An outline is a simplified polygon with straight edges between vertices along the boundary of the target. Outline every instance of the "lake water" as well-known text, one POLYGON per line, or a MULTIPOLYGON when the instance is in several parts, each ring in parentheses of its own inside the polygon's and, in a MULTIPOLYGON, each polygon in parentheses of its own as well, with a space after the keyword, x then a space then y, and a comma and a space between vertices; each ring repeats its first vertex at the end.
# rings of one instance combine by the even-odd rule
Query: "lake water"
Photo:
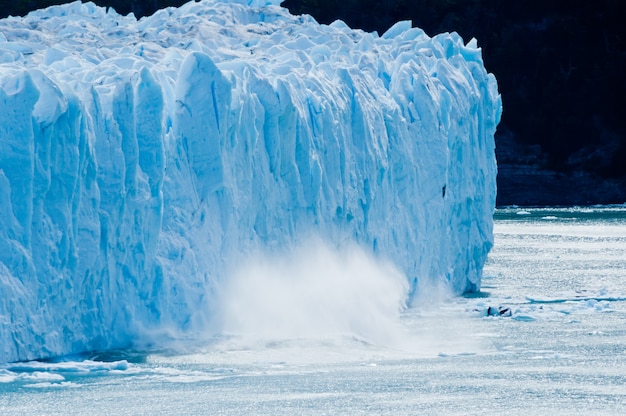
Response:
POLYGON ((389 342, 375 343, 353 334, 291 338, 224 339, 189 353, 115 351, 89 357, 58 362, 12 364, 0 366, 0 415, 80 414, 153 415, 165 414, 257 415, 461 414, 584 414, 589 415, 626 414, 626 206, 566 209, 503 209, 495 214, 495 246, 486 265, 481 294, 451 299, 441 292, 405 313, 388 329, 389 342))

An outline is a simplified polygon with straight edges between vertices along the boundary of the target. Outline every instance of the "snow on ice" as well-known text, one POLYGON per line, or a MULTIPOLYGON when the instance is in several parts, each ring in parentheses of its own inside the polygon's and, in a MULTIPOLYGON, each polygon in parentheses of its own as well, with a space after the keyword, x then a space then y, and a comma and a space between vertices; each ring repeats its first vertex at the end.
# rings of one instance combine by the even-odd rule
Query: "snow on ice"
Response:
POLYGON ((87 3, 77 2, 0 20, 0 363, 127 346, 140 340, 192 336, 211 326, 212 305, 220 282, 230 269, 254 250, 287 251, 314 236, 335 249, 354 244, 369 255, 395 264, 413 293, 440 282, 458 293, 479 289, 483 264, 492 245, 492 215, 495 207, 496 167, 493 136, 502 111, 495 78, 486 72, 476 40, 466 43, 455 33, 430 37, 407 21, 398 23, 382 35, 349 29, 342 21, 322 26, 309 16, 293 16, 276 1, 202 1, 164 10, 139 20, 87 3))

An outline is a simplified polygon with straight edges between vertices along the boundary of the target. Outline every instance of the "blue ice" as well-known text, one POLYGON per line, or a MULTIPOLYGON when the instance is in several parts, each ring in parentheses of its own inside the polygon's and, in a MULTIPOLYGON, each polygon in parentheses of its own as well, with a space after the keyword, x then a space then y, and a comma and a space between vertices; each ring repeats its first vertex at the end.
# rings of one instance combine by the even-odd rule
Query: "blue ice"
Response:
POLYGON ((332 248, 356 245, 371 256, 392 263, 414 287, 405 291, 422 292, 434 283, 447 285, 455 294, 479 289, 483 265, 493 242, 492 221, 496 191, 495 130, 502 110, 495 77, 486 71, 475 40, 466 43, 454 32, 432 37, 402 21, 381 36, 351 29, 341 22, 322 26, 309 16, 293 16, 276 1, 201 1, 163 10, 140 20, 88 3, 75 2, 0 20, 0 363, 128 346, 146 340, 192 336, 211 326, 212 308, 230 269, 254 250, 282 251, 298 246, 302 239, 319 238, 332 248))

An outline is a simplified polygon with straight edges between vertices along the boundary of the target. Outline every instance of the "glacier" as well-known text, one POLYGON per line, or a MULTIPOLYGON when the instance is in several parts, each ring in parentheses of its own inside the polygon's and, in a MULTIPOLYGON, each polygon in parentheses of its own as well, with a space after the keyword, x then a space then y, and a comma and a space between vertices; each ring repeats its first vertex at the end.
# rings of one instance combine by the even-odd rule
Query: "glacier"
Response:
POLYGON ((382 35, 352 29, 340 21, 321 26, 311 16, 293 16, 276 1, 235 1, 201 0, 139 19, 88 3, 75 2, 0 20, 0 363, 125 347, 165 327, 180 336, 201 332, 209 325, 217 284, 228 276, 227 270, 259 246, 272 251, 296 246, 301 240, 315 235, 337 247, 354 243, 373 256, 390 261, 402 272, 413 293, 437 281, 457 293, 480 290, 482 268, 492 244, 497 172, 494 137, 502 108, 495 77, 486 71, 475 39, 466 43, 454 32, 430 37, 407 21, 399 22, 382 35))

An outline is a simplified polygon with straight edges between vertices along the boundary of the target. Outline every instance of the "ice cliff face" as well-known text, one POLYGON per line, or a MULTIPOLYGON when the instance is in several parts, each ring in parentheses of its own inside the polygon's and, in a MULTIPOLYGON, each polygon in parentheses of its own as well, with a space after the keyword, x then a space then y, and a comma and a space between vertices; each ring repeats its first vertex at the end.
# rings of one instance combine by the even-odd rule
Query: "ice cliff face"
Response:
POLYGON ((338 245, 349 240, 397 264, 410 282, 443 281, 458 293, 479 288, 482 267, 491 246, 496 170, 493 135, 502 109, 494 77, 486 72, 475 40, 465 44, 455 33, 431 37, 401 21, 382 36, 351 29, 339 21, 325 27, 307 16, 292 16, 275 1, 204 1, 158 12, 140 20, 80 2, 33 12, 26 17, 0 20, 0 363, 123 346, 150 330, 167 327, 190 332, 202 330, 209 318, 212 292, 228 266, 254 247, 285 247, 312 233, 338 245))

